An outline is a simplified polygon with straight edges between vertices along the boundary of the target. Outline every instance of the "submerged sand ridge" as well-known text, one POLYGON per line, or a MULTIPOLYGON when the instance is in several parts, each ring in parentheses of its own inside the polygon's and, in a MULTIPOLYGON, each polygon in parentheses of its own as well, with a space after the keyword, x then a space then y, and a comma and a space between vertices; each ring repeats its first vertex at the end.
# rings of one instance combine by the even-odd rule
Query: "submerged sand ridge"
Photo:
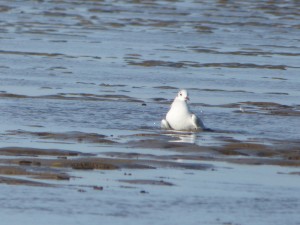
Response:
POLYGON ((0 148, 0 155, 10 156, 7 158, 1 159, 0 162, 3 165, 0 169, 0 174, 12 176, 19 175, 24 176, 28 176, 35 179, 49 179, 66 180, 70 179, 70 175, 66 174, 73 171, 69 169, 78 170, 105 170, 128 169, 152 169, 168 167, 175 168, 180 168, 202 170, 213 168, 211 165, 202 163, 185 163, 165 161, 163 158, 149 159, 142 157, 133 158, 129 159, 124 157, 117 157, 114 155, 108 158, 80 152, 61 150, 23 148, 15 147, 11 147, 7 148, 0 148))
MULTIPOLYGON (((94 153, 57 149, 44 149, 20 147, 8 147, 0 148, 0 155, 7 157, 0 159, 1 166, 0 173, 10 177, 19 176, 45 180, 45 186, 48 179, 65 180, 69 180, 74 172, 75 175, 77 170, 100 170, 149 169, 172 168, 179 168, 193 170, 217 170, 211 163, 219 161, 249 165, 274 165, 294 167, 300 166, 300 150, 298 141, 260 140, 249 140, 243 141, 232 138, 218 137, 218 140, 223 140, 217 145, 211 145, 203 146, 192 143, 177 142, 183 134, 171 133, 166 136, 164 133, 139 133, 132 135, 123 135, 114 139, 109 141, 105 140, 106 136, 92 133, 74 132, 61 133, 39 132, 28 132, 27 131, 10 131, 9 135, 23 135, 36 137, 42 140, 63 141, 63 142, 101 144, 110 145, 108 149, 116 147, 119 151, 109 151, 94 153), (131 141, 125 142, 116 142, 121 139, 132 139, 131 141), (144 153, 148 148, 152 153, 144 153), (122 149, 127 151, 122 153, 122 149)), ((10 184, 15 183, 10 180, 3 179, 2 182, 10 184)), ((25 185, 31 185, 31 183, 24 182, 25 185)), ((23 184, 21 181, 14 184, 23 184)))

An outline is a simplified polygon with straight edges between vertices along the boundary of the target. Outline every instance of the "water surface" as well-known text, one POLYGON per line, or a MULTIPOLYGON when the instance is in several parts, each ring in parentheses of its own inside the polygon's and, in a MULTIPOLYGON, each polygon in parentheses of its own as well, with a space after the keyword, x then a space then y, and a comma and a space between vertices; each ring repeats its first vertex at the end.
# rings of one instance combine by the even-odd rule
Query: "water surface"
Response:
MULTIPOLYGON (((1 115, 0 141, 2 166, 9 166, 12 160, 28 174, 10 176, 6 168, 1 170, 3 177, 23 179, 38 182, 29 172, 38 172, 65 173, 74 178, 67 180, 37 180, 51 187, 31 187, 34 183, 8 186, 1 184, 1 219, 12 224, 32 224, 37 218, 27 216, 35 213, 42 224, 58 223, 71 224, 96 223, 100 220, 115 224, 133 223, 138 224, 180 224, 298 224, 300 204, 298 196, 299 151, 300 79, 300 56, 299 1, 150 1, 14 1, 0 2, 0 103, 1 115), (190 107, 213 132, 177 133, 160 130, 160 121, 165 115, 179 88, 188 88, 190 95, 190 107), (156 170, 141 170, 115 160, 110 163, 120 166, 115 170, 75 170, 65 165, 57 171, 46 165, 48 159, 56 161, 62 155, 32 155, 32 148, 41 150, 52 149, 78 151, 79 155, 66 157, 71 160, 93 154, 89 160, 99 157, 120 160, 131 160, 134 165, 153 166, 156 170), (25 148, 23 154, 3 154, 6 147, 25 148), (92 189, 94 185, 104 187, 103 192, 92 189), (39 168, 33 163, 36 158, 42 164, 39 168), (172 186, 162 185, 161 180, 172 183, 172 186), (27 161, 32 163, 27 167, 21 164, 27 161), (123 182, 124 178, 134 183, 123 182)), ((11 183, 2 177, 2 183, 11 183)))

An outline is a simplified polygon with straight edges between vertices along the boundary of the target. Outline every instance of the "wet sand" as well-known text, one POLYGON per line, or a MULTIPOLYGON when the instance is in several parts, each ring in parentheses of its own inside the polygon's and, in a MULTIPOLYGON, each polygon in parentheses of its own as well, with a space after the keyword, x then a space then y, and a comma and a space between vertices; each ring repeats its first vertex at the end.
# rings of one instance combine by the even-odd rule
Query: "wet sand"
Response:
POLYGON ((49 1, 5 1, 0 3, 0 124, 0 163, 1 221, 6 224, 67 224, 96 224, 100 222, 112 224, 265 224, 299 224, 300 199, 299 192, 300 141, 299 64, 300 58, 299 3, 295 1, 276 2, 270 1, 113 1, 74 1, 64 0, 55 2, 49 1), (176 93, 181 88, 189 89, 191 110, 201 117, 208 130, 197 133, 165 131, 160 129, 160 121, 165 115, 176 93))
MULTIPOLYGON (((8 147, 0 148, 0 155, 8 157, 0 159, 0 163, 3 165, 0 169, 0 174, 7 175, 18 175, 30 177, 36 179, 70 179, 70 169, 77 170, 111 170, 134 169, 158 169, 165 168, 201 170, 215 170, 215 168, 211 163, 216 161, 241 164, 254 165, 272 165, 294 167, 300 166, 300 157, 299 141, 291 142, 272 140, 268 140, 268 144, 263 144, 260 140, 244 141, 236 140, 232 138, 218 137, 223 142, 216 146, 200 146, 193 143, 176 142, 183 134, 171 132, 172 137, 166 138, 164 133, 158 134, 152 134, 142 133, 126 136, 127 139, 134 138, 140 139, 125 143, 121 143, 111 140, 103 140, 105 135, 78 132, 56 133, 49 133, 17 131, 9 133, 15 135, 35 136, 42 140, 47 139, 54 141, 67 141, 71 140, 77 143, 84 142, 102 144, 111 144, 107 149, 119 149, 119 151, 104 152, 100 153, 86 153, 78 151, 72 151, 56 149, 43 149, 20 147, 8 147), (143 153, 143 149, 147 150, 152 153, 143 153), (121 151, 127 148, 132 150, 121 151)), ((1 183, 11 183, 11 180, 2 180, 1 183)), ((187 132, 185 135, 194 135, 187 132)))
MULTIPOLYGON (((170 210, 167 214, 174 216, 179 213, 185 220, 179 219, 182 224, 190 216, 196 219, 187 222, 193 225, 200 222, 220 224, 235 223, 247 224, 251 219, 251 223, 282 223, 284 219, 280 215, 283 206, 290 215, 288 219, 292 224, 297 220, 299 201, 298 195, 299 185, 298 179, 299 173, 299 142, 274 141, 273 145, 263 143, 259 140, 247 141, 243 142, 238 140, 219 137, 223 144, 216 146, 201 146, 191 143, 177 142, 183 134, 173 133, 141 133, 111 137, 114 141, 108 142, 95 141, 95 138, 102 140, 106 135, 96 135, 92 133, 80 133, 80 140, 77 132, 57 133, 38 133, 21 131, 9 133, 36 137, 40 140, 51 140, 55 143, 62 140, 68 141, 71 146, 84 143, 106 145, 105 150, 111 151, 93 152, 87 152, 53 149, 42 149, 26 147, 6 147, 0 148, 0 183, 12 186, 24 187, 16 192, 28 189, 25 187, 47 189, 37 197, 36 190, 28 195, 26 199, 31 201, 30 207, 38 207, 41 201, 54 191, 59 199, 52 201, 54 205, 46 208, 54 212, 55 217, 46 213, 47 220, 44 224, 57 221, 74 222, 74 218, 81 223, 88 221, 93 224, 97 218, 111 219, 116 223, 133 220, 137 223, 146 223, 157 220, 151 217, 155 215, 165 222, 165 206, 170 210), (69 213, 75 211, 68 207, 73 207, 73 201, 77 201, 82 205, 76 207, 79 215, 66 221, 58 211, 62 206, 69 208, 69 213), (242 211, 237 206, 252 211, 245 216, 240 218, 242 211), (272 212, 279 215, 271 218, 266 216, 265 212, 272 212), (135 139, 124 143, 115 141, 118 139, 135 139), (196 206, 198 215, 207 215, 199 219, 194 212, 196 206), (262 212, 258 212, 257 206, 265 208, 262 212), (84 201, 88 201, 93 205, 85 206, 84 201), (159 208, 164 213, 158 213, 159 208), (134 219, 138 215, 145 215, 134 219)), ((15 212, 19 215, 13 220, 16 224, 24 215, 17 210, 5 208, 10 212, 15 212)), ((28 224, 38 217, 27 218, 28 224)), ((13 198, 21 201, 25 195, 13 198)), ((10 201, 7 197, 1 201, 10 201)), ((34 212, 41 212, 39 207, 34 212)), ((62 215, 68 215, 67 210, 62 215)))

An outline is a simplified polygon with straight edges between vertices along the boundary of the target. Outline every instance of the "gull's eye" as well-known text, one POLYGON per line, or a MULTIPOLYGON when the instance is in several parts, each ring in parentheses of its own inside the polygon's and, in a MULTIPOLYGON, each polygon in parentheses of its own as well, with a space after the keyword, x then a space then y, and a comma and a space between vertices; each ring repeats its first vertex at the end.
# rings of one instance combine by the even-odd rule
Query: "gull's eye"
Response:
POLYGON ((180 96, 182 96, 182 93, 180 93, 180 96))

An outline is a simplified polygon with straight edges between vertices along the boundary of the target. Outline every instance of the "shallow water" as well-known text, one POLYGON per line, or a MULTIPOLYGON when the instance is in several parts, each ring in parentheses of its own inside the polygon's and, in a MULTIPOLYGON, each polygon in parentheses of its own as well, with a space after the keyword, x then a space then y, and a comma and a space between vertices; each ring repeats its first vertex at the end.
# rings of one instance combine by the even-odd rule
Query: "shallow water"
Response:
MULTIPOLYGON (((12 146, 45 149, 64 149, 96 154, 101 156, 126 158, 131 155, 117 155, 121 153, 134 153, 145 159, 175 161, 191 158, 187 163, 194 163, 195 157, 203 157, 206 163, 244 159, 261 160, 266 164, 284 165, 273 160, 279 158, 296 160, 285 165, 299 165, 300 105, 299 101, 300 89, 300 52, 299 1, 274 2, 270 1, 71 1, 14 1, 0 2, 0 106, 1 112, 0 147, 12 146), (212 131, 192 134, 160 131, 160 123, 179 88, 188 88, 190 95, 190 107, 212 131), (257 144, 262 146, 261 152, 252 153, 257 144), (234 143, 242 143, 231 151, 234 143), (105 135, 102 139, 94 134, 105 135)), ((70 187, 52 188, 18 186, 0 187, 4 195, 12 187, 19 194, 12 202, 10 197, 2 198, 1 202, 11 202, 0 212, 8 221, 10 216, 19 211, 20 221, 24 221, 25 215, 18 205, 25 200, 34 208, 32 213, 45 212, 53 220, 46 220, 43 225, 62 221, 66 224, 82 224, 85 219, 93 223, 99 218, 114 224, 125 223, 148 224, 152 222, 166 224, 159 212, 175 204, 169 215, 175 217, 182 210, 182 220, 199 215, 194 221, 180 221, 190 224, 281 224, 288 220, 290 224, 298 224, 299 216, 295 213, 300 208, 295 189, 296 175, 278 175, 282 168, 272 166, 272 176, 280 181, 274 189, 253 178, 254 187, 242 179, 252 171, 261 171, 256 167, 241 171, 235 181, 225 168, 215 171, 213 178, 208 171, 191 171, 195 175, 190 176, 182 168, 164 169, 161 163, 155 172, 133 170, 137 177, 149 177, 156 180, 158 176, 167 177, 179 173, 182 179, 176 180, 175 192, 169 194, 171 187, 159 187, 146 186, 150 194, 142 204, 139 189, 120 188, 119 176, 125 171, 84 172, 81 179, 75 179, 74 190, 70 187), (79 182, 90 185, 103 174, 101 185, 114 189, 105 196, 104 206, 114 203, 103 212, 95 211, 95 207, 105 207, 93 201, 90 207, 85 204, 93 198, 94 191, 77 192, 79 182), (61 196, 50 206, 45 208, 38 205, 54 195, 61 196), (78 214, 71 209, 76 202, 82 206, 78 218, 69 218, 69 214, 78 214), (281 205, 281 196, 295 207, 287 209, 281 205), (263 194, 248 196, 252 191, 272 196, 265 201, 261 200, 263 194), (234 191, 242 183, 246 189, 237 195, 234 191), (219 179, 227 176, 231 181, 229 186, 219 179), (61 201, 67 203, 73 201, 63 212, 61 201), (280 185, 286 179, 287 190, 283 190, 280 185), (279 217, 268 219, 264 216, 270 213, 279 217), (201 177, 209 177, 209 187, 204 187, 206 180, 201 177), (228 211, 223 212, 221 201, 227 206, 228 211), (207 193, 206 188, 214 190, 219 194, 207 193), (45 196, 36 197, 32 190, 37 193, 42 192, 45 196), (247 216, 239 209, 247 208, 247 216), (226 189, 226 194, 216 186, 226 189), (155 216, 156 212, 160 215, 158 220, 155 216), (200 206, 200 214, 195 213, 200 206), (258 213, 257 208, 264 208, 258 213), (128 193, 128 197, 121 198, 128 193), (252 215, 259 215, 253 219, 252 215)), ((268 167, 263 167, 260 179, 268 177, 268 167)), ((65 172, 78 176, 81 172, 69 169, 65 172)), ((239 170, 241 165, 234 165, 234 171, 239 170)), ((300 169, 291 167, 289 173, 300 169)), ((32 224, 29 218, 24 224, 32 224)), ((71 181, 56 181, 60 184, 71 181)), ((201 159, 195 162, 202 165, 201 159)))

